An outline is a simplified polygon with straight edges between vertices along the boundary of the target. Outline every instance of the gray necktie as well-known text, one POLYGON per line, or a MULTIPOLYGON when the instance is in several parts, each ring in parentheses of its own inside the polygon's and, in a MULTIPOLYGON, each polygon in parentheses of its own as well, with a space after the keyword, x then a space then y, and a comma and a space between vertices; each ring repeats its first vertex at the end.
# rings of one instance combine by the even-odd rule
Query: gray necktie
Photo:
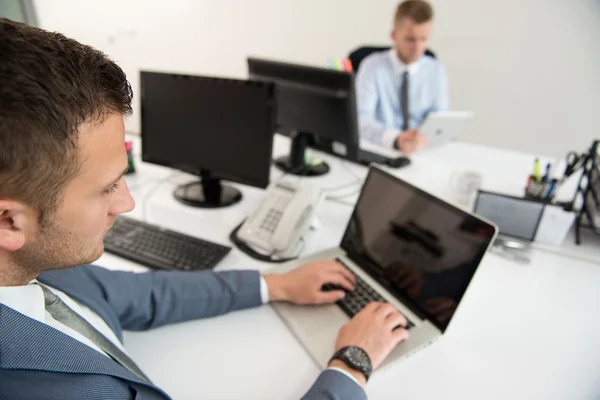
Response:
POLYGON ((408 97, 409 89, 409 75, 407 70, 402 75, 402 80, 400 94, 400 101, 403 119, 402 130, 405 131, 409 129, 409 95, 408 97))
POLYGON ((151 383, 150 379, 140 370, 133 360, 108 339, 98 331, 82 317, 65 304, 62 300, 42 284, 38 282, 37 284, 42 288, 43 292, 46 309, 55 319, 70 328, 78 332, 87 338, 113 359, 134 374, 147 383, 151 383))

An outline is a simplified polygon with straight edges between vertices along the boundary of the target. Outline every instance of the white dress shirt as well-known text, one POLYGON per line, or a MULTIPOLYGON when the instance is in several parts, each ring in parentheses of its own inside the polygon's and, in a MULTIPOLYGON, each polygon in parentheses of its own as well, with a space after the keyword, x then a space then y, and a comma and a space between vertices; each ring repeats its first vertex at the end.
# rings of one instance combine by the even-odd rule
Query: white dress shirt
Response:
POLYGON ((448 93, 446 71, 442 64, 432 57, 424 56, 414 63, 404 64, 398 57, 396 51, 393 47, 388 51, 378 52, 370 55, 361 62, 356 77, 356 90, 359 125, 361 138, 391 149, 402 128, 404 119, 400 102, 400 96, 403 72, 407 71, 409 78, 409 119, 408 123, 409 129, 417 129, 423 122, 430 111, 444 111, 448 109, 448 93))

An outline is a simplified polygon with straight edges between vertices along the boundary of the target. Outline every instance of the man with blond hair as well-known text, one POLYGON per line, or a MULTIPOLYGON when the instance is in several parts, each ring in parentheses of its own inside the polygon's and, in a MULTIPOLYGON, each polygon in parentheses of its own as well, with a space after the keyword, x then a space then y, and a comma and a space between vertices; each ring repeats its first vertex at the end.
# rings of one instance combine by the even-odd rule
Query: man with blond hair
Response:
POLYGON ((448 110, 448 95, 446 71, 442 64, 433 57, 425 55, 432 27, 434 13, 430 4, 424 0, 406 0, 398 5, 391 34, 393 45, 390 50, 374 53, 363 60, 358 70, 356 80, 357 102, 361 138, 389 148, 395 148, 409 155, 422 148, 427 143, 427 138, 417 132, 429 112, 448 110))

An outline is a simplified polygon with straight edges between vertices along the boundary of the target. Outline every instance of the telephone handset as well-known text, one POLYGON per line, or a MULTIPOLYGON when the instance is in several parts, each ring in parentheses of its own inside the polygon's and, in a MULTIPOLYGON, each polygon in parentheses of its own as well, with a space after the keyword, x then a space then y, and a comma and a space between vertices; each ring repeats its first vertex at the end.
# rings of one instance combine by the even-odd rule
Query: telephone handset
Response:
POLYGON ((267 191, 265 198, 255 211, 244 223, 238 233, 238 238, 267 252, 284 257, 294 256, 299 247, 300 241, 309 228, 313 216, 323 196, 320 189, 310 186, 294 189, 278 184, 274 184, 267 191))

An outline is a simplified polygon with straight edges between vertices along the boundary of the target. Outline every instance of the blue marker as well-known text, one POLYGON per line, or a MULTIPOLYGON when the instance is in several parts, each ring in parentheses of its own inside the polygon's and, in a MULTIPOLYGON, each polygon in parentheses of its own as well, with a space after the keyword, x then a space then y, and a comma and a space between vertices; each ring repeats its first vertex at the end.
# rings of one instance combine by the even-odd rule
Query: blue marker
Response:
POLYGON ((546 171, 544 176, 542 180, 542 183, 545 183, 549 181, 550 177, 551 164, 549 161, 546 166, 546 171))
POLYGON ((545 197, 545 200, 549 200, 556 186, 557 181, 556 179, 552 179, 549 188, 545 197))

